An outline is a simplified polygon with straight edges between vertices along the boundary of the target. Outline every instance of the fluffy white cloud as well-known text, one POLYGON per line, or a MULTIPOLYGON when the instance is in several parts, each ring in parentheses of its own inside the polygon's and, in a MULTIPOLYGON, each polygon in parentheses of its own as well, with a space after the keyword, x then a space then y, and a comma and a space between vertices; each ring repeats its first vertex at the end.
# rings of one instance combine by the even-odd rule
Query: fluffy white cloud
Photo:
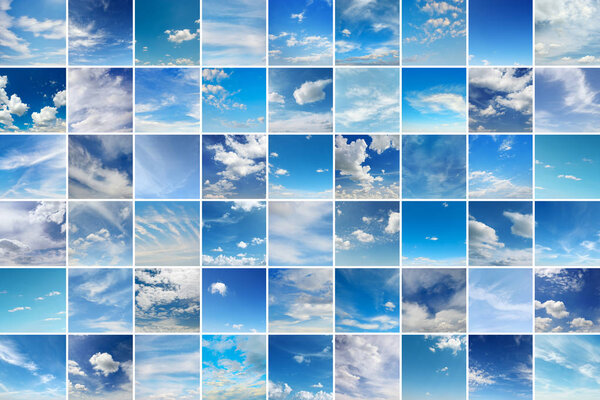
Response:
POLYGON ((371 142, 369 148, 374 151, 378 154, 382 154, 386 150, 390 148, 397 149, 395 150, 400 150, 400 135, 371 135, 371 142))
POLYGON ((515 235, 523 237, 529 239, 533 239, 533 218, 532 214, 523 214, 515 212, 504 211, 503 216, 507 217, 512 223, 511 229, 511 233, 515 235))
POLYGON ((398 212, 391 212, 388 217, 388 222, 385 228, 385 232, 389 234, 399 233, 400 229, 400 224, 401 220, 400 213, 398 212))
POLYGON ((358 229, 351 233, 358 241, 365 243, 369 243, 374 242, 374 236, 359 229, 358 229))
POLYGON ((591 329, 594 325, 593 321, 588 320, 584 319, 586 318, 578 317, 569 322, 569 324, 572 328, 577 330, 586 332, 591 330, 591 329))
POLYGON ((269 398, 275 400, 284 399, 292 392, 292 388, 286 383, 277 384, 269 380, 268 382, 268 386, 269 398))
POLYGON ((117 372, 120 366, 120 362, 113 360, 112 354, 106 353, 102 353, 98 352, 93 355, 89 360, 90 364, 92 364, 94 370, 96 370, 98 374, 102 374, 106 377, 113 373, 117 372))
MULTIPOLYGON (((530 249, 515 249, 507 248, 504 243, 500 241, 495 229, 485 224, 470 217, 468 225, 469 231, 469 255, 472 265, 531 265, 532 253, 530 249)), ((527 219, 531 220, 531 216, 525 216, 516 212, 512 217, 506 217, 515 219, 511 228, 512 233, 518 232, 519 236, 526 237, 530 232, 534 228, 527 225, 527 219)))
POLYGON ((85 376, 86 376, 86 373, 82 370, 77 362, 73 360, 68 360, 68 373, 72 375, 85 376))
POLYGON ((164 33, 168 35, 167 40, 174 43, 179 44, 183 43, 183 42, 195 39, 199 34, 196 32, 190 32, 188 28, 180 30, 165 30, 164 33))
POLYGON ((570 313, 566 309, 565 304, 561 301, 548 300, 543 303, 536 300, 535 305, 536 310, 539 309, 545 309, 546 312, 553 317, 559 319, 566 318, 570 313))
POLYGON ((227 285, 221 282, 214 282, 209 286, 209 290, 211 294, 218 294, 222 296, 225 296, 227 292, 227 285))
POLYGON ((302 105, 313 103, 321 100, 325 99, 326 95, 324 89, 332 83, 332 79, 322 79, 315 81, 307 81, 303 83, 300 87, 293 92, 293 96, 297 104, 302 105))

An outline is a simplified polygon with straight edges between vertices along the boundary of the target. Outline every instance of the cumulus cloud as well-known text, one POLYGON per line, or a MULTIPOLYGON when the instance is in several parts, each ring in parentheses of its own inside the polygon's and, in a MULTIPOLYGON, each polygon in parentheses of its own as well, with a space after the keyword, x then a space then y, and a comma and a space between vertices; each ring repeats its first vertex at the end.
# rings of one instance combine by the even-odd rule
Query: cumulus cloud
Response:
POLYGON ((325 99, 325 95, 324 89, 332 83, 332 79, 322 79, 315 81, 307 81, 303 83, 300 87, 294 90, 293 96, 297 104, 302 105, 313 103, 325 99))
POLYGON ((167 34, 167 40, 174 43, 178 44, 195 39, 199 34, 196 32, 190 32, 188 28, 180 30, 165 30, 164 33, 167 34))
POLYGON ((224 283, 220 282, 214 282, 209 286, 209 290, 211 294, 218 294, 224 297, 227 293, 227 287, 224 283))
POLYGON ((113 373, 117 372, 119 370, 120 362, 113 360, 112 354, 106 353, 102 353, 98 352, 93 355, 89 360, 91 365, 92 363, 93 369, 97 371, 97 374, 101 374, 106 377, 113 373))
POLYGON ((536 300, 535 305, 536 310, 540 309, 544 309, 548 314, 555 318, 561 319, 567 317, 570 313, 566 309, 565 304, 561 301, 548 300, 543 303, 536 300))

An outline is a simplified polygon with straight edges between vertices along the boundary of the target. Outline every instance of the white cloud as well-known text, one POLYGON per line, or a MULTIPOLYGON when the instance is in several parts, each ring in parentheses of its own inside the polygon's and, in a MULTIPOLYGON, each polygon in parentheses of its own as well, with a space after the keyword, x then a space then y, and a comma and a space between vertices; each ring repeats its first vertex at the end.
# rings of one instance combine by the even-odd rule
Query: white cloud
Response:
POLYGON ((210 293, 213 294, 220 294, 221 296, 225 296, 227 292, 227 287, 224 283, 220 282, 213 282, 209 287, 210 293))
POLYGON ((384 305, 387 311, 394 311, 396 307, 396 306, 393 302, 389 301, 387 301, 384 305))
POLYGON ((385 228, 385 232, 389 234, 394 234, 399 232, 400 230, 400 220, 401 220, 399 212, 391 212, 388 218, 388 222, 385 228))
POLYGON ((97 374, 101 374, 106 377, 113 373, 117 372, 119 370, 120 362, 113 360, 112 354, 106 353, 102 353, 98 352, 93 355, 89 360, 91 365, 92 363, 93 369, 97 371, 97 374))
POLYGON ((72 375, 85 376, 86 376, 86 373, 82 370, 77 362, 72 360, 68 360, 68 373, 72 375))
POLYGON ((569 322, 569 325, 574 329, 581 331, 587 332, 591 330, 591 329, 594 325, 593 321, 588 320, 584 319, 586 318, 578 317, 569 322))
POLYGON ((268 96, 268 102, 273 103, 285 104, 285 100, 283 96, 276 92, 270 92, 268 96))
POLYGON ((374 236, 359 229, 358 229, 351 233, 355 238, 361 242, 366 243, 374 242, 374 236))
POLYGON ((167 40, 174 43, 179 44, 183 43, 185 41, 193 40, 198 36, 198 32, 190 32, 188 28, 180 30, 165 30, 164 33, 168 35, 167 40))
POLYGON ((577 177, 573 175, 567 175, 561 174, 556 176, 559 178, 566 179, 577 181, 581 181, 582 179, 577 177))
POLYGON ((369 148, 374 151, 378 154, 382 154, 386 150, 390 148, 397 149, 395 150, 400 150, 400 135, 370 135, 371 141, 369 148))
POLYGON ((543 303, 536 300, 535 305, 536 310, 539 309, 545 309, 546 312, 553 317, 560 319, 568 317, 570 313, 566 309, 565 304, 561 301, 548 300, 543 303))
POLYGON ((26 31, 33 33, 35 37, 42 37, 46 39, 64 39, 66 31, 64 20, 56 20, 46 19, 42 21, 32 17, 22 16, 17 19, 16 26, 26 31))
POLYGON ((511 229, 511 233, 518 236, 529 239, 533 239, 533 218, 532 214, 523 214, 516 212, 503 211, 503 216, 507 217, 512 223, 511 229))
POLYGON ((313 103, 325 99, 326 93, 325 95, 324 89, 332 83, 332 79, 323 79, 315 81, 306 81, 298 88, 293 92, 293 96, 297 104, 302 105, 313 103))
POLYGON ((292 392, 292 388, 286 383, 277 384, 269 380, 268 382, 268 386, 269 398, 276 400, 284 399, 292 392))

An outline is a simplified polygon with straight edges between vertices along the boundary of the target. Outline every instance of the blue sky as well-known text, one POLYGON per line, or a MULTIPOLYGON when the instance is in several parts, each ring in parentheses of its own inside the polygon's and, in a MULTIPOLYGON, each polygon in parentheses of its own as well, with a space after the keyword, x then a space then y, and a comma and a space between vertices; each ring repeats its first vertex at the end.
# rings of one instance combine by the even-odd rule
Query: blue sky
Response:
POLYGON ((3 327, 3 332, 65 332, 66 325, 65 320, 66 301, 65 274, 65 269, 0 269, 0 315, 0 323, 3 327))
POLYGON ((336 280, 336 332, 399 332, 400 276, 398 269, 339 269, 335 270, 336 280))
POLYGON ((265 49, 266 45, 266 0, 255 1, 239 0, 232 0, 225 3, 218 0, 205 0, 202 4, 202 58, 203 65, 266 65, 265 49))
POLYGON ((532 81, 533 75, 531 68, 471 68, 469 72, 469 131, 474 132, 532 132, 533 87, 532 81))
POLYGON ((406 335, 402 337, 402 398, 406 400, 420 400, 427 397, 443 400, 457 400, 466 398, 466 336, 456 335, 452 336, 406 335))
POLYGON ((577 201, 573 202, 536 202, 536 266, 553 266, 576 265, 584 266, 598 265, 600 258, 600 237, 597 222, 600 217, 600 204, 596 202, 577 201))
POLYGON ((66 137, 57 135, 1 135, 0 140, 0 198, 64 198, 66 191, 66 151, 65 147, 66 137))
POLYGON ((537 135, 536 140, 536 177, 536 198, 548 199, 557 198, 600 198, 600 168, 598 164, 600 160, 600 137, 596 135, 537 135))
POLYGON ((305 199, 318 198, 332 199, 333 191, 332 187, 333 163, 333 137, 329 135, 269 135, 269 198, 301 198, 305 199))
POLYGON ((407 68, 402 70, 402 128, 403 132, 464 132, 466 124, 466 69, 462 68, 407 68))
POLYGON ((466 269, 403 269, 402 274, 402 332, 466 332, 466 269))
POLYGON ((202 178, 203 182, 202 191, 204 199, 223 198, 235 199, 240 198, 266 198, 266 183, 265 179, 266 171, 267 135, 202 135, 202 178))
POLYGON ((48 400, 65 397, 66 340, 64 335, 20 335, 16 336, 0 336, 0 380, 2 384, 3 392, 0 398, 15 400, 27 400, 33 398, 43 400, 48 400))
POLYGON ((206 201, 202 205, 202 264, 206 266, 266 265, 266 203, 257 201, 240 201, 236 202, 206 201))
POLYGON ((78 65, 131 65, 133 60, 133 23, 132 19, 133 9, 133 0, 104 0, 100 2, 93 0, 68 0, 69 12, 69 64, 78 65))
POLYGON ((336 71, 336 132, 398 132, 400 127, 399 80, 399 70, 395 68, 341 68, 336 71))
POLYGON ((469 135, 469 198, 506 198, 523 199, 532 197, 532 135, 469 135))
POLYGON ((136 331, 147 332, 199 332, 200 328, 200 271, 196 268, 157 268, 153 269, 135 269, 135 317, 136 331))
POLYGON ((474 0, 469 3, 469 65, 532 65, 532 2, 519 0, 474 0))
POLYGON ((199 237, 200 233, 200 202, 188 201, 152 201, 144 202, 139 200, 136 204, 135 230, 136 244, 136 265, 160 266, 195 266, 200 265, 199 237))
POLYGON ((266 68, 234 68, 214 69, 204 68, 202 72, 202 132, 266 132, 265 120, 266 110, 266 68))
POLYGON ((600 336, 596 335, 536 335, 535 351, 536 373, 535 379, 536 399, 543 400, 565 400, 575 398, 583 400, 592 400, 596 398, 600 387, 597 371, 600 367, 596 354, 600 346, 600 336))
POLYGON ((200 138, 196 135, 136 135, 135 180, 136 198, 161 198, 188 199, 199 198, 200 194, 200 138))
POLYGON ((133 160, 132 135, 69 135, 69 198, 132 198, 133 160))
POLYGON ((202 338, 202 398, 208 400, 233 400, 242 398, 246 400, 257 400, 266 398, 266 336, 262 335, 214 336, 205 334, 202 338))
POLYGON ((136 100, 135 109, 135 132, 191 132, 198 133, 200 129, 200 95, 199 91, 200 73, 199 69, 185 68, 136 68, 135 89, 136 100))
POLYGON ((270 335, 269 340, 269 399, 276 400, 290 400, 298 398, 333 400, 333 336, 329 335, 270 335))
POLYGON ((66 47, 65 43, 66 29, 66 13, 65 0, 33 0, 26 2, 5 0, 0 15, 4 26, 2 50, 0 56, 0 64, 7 65, 66 64, 66 47))
POLYGON ((450 2, 431 0, 407 0, 402 2, 402 39, 403 65, 466 65, 466 2, 454 0, 450 2))
POLYGON ((132 395, 133 373, 132 335, 74 335, 69 337, 68 363, 69 399, 112 399, 117 400, 130 399, 132 395))
POLYGON ((584 269, 545 268, 536 270, 535 287, 536 332, 600 332, 600 311, 596 306, 597 289, 600 282, 600 269, 584 269))
POLYGON ((388 198, 397 199, 400 195, 400 153, 400 135, 335 135, 335 171, 336 199, 350 199, 354 198, 363 199, 378 198, 376 199, 388 198))
POLYGON ((200 4, 194 0, 180 0, 177 7, 168 7, 169 3, 164 0, 147 0, 135 6, 135 36, 136 40, 135 47, 136 65, 199 65, 200 59, 200 4))
POLYGON ((532 399, 532 335, 470 335, 469 340, 469 383, 470 399, 477 400, 499 400, 509 398, 521 398, 532 399))
POLYGON ((220 269, 214 268, 212 269, 203 269, 202 279, 204 292, 202 308, 203 332, 265 332, 266 326, 266 269, 220 269))
POLYGON ((336 265, 341 266, 399 266, 399 247, 400 213, 398 202, 389 202, 345 201, 336 203, 335 233, 336 237, 336 265))
POLYGON ((469 274, 469 331, 481 333, 504 332, 515 332, 532 333, 532 312, 533 302, 531 289, 533 277, 531 269, 470 269, 469 274))
POLYGON ((132 255, 133 250, 132 233, 132 203, 125 201, 88 201, 84 202, 70 201, 69 206, 69 266, 132 266, 132 255))
POLYGON ((328 0, 319 0, 315 1, 299 0, 285 1, 269 0, 269 65, 331 65, 333 61, 333 17, 332 2, 328 0))
POLYGON ((25 201, 19 202, 0 202, 0 239, 0 265, 10 266, 27 265, 64 266, 66 261, 65 242, 65 236, 66 226, 65 222, 66 206, 64 202, 43 202, 25 201))
POLYGON ((132 281, 133 271, 129 268, 117 269, 101 268, 79 269, 71 268, 69 272, 69 332, 127 332, 132 330, 133 323, 132 306, 132 294, 133 290, 132 281))
POLYGON ((336 65, 399 65, 399 3, 393 0, 366 1, 354 0, 341 0, 336 3, 335 15, 336 65))
POLYGON ((150 399, 157 396, 169 397, 174 396, 181 398, 199 396, 200 390, 200 338, 196 335, 139 335, 135 337, 136 377, 136 399, 150 399))
POLYGON ((466 238, 465 220, 466 216, 466 209, 465 202, 403 202, 402 209, 402 265, 452 266, 453 265, 462 266, 466 265, 466 248, 465 244, 466 238))
MULTIPOLYGON (((65 69, 61 68, 0 68, 0 131, 7 132, 18 132, 22 131, 35 132, 65 132, 66 104, 66 82, 65 69)), ((0 10, 0 16, 4 12, 0 10)))
POLYGON ((269 132, 303 132, 314 133, 331 132, 333 128, 333 73, 332 68, 270 68, 269 73, 269 91, 268 95, 269 109, 269 132))
POLYGON ((402 139, 402 197, 406 199, 414 198, 466 198, 466 135, 404 135, 402 139))
POLYGON ((333 329, 333 272, 332 268, 278 269, 270 268, 269 273, 269 332, 280 333, 302 333, 313 332, 330 333, 333 329))
POLYGON ((469 265, 474 266, 532 266, 532 247, 533 229, 532 202, 477 202, 471 201, 469 205, 469 265))

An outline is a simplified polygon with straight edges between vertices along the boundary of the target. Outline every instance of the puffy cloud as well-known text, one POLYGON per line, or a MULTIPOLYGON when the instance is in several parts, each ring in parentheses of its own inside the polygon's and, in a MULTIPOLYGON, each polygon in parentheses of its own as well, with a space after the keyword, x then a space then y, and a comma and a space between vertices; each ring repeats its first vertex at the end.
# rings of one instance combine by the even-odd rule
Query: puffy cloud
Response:
POLYGON ((335 239, 335 248, 338 250, 348 250, 353 247, 352 246, 351 242, 340 237, 336 236, 335 239))
POLYGON ((440 350, 444 350, 447 349, 451 351, 455 355, 466 347, 466 338, 463 336, 439 336, 435 345, 435 347, 440 350))
POLYGON ((594 325, 593 321, 588 320, 584 319, 586 318, 578 317, 569 322, 569 325, 574 329, 581 331, 590 331, 590 330, 594 325))
POLYGON ((297 104, 302 105, 313 103, 325 99, 326 95, 324 91, 325 88, 332 83, 332 79, 321 79, 316 81, 307 81, 303 83, 300 87, 293 92, 293 96, 297 104))
POLYGON ((198 36, 198 32, 190 32, 188 28, 180 30, 165 30, 164 33, 168 35, 167 40, 174 43, 179 44, 185 41, 193 40, 198 36))
POLYGON ((399 232, 400 230, 400 220, 401 220, 399 212, 391 212, 388 217, 388 222, 385 228, 385 232, 389 234, 394 234, 399 232))
POLYGON ((64 39, 66 32, 64 20, 56 20, 46 19, 42 21, 32 17, 26 16, 21 16, 16 21, 16 26, 17 26, 24 30, 32 33, 36 37, 42 37, 46 39, 64 39))
POLYGON ((397 149, 395 150, 400 150, 400 135, 371 135, 371 142, 369 148, 374 151, 378 154, 382 154, 386 150, 390 148, 397 149))
POLYGON ((359 229, 358 229, 351 233, 358 241, 365 243, 369 243, 374 242, 374 236, 359 229))
POLYGON ((552 324, 552 320, 551 318, 537 317, 535 319, 535 329, 537 332, 544 331, 548 331, 548 330, 552 324))
POLYGON ((89 360, 91 365, 92 363, 93 369, 97 371, 97 374, 101 374, 106 377, 113 373, 117 372, 120 366, 120 362, 113 360, 112 354, 106 353, 102 353, 98 352, 93 355, 89 360))
POLYGON ((275 400, 284 399, 292 392, 292 388, 286 383, 277 384, 269 380, 268 382, 268 386, 269 398, 275 400))
POLYGON ((72 375, 85 376, 86 376, 86 373, 82 370, 77 362, 73 360, 68 360, 68 373, 72 375))
MULTIPOLYGON (((469 255, 472 265, 530 265, 532 256, 530 249, 516 249, 508 248, 500 241, 495 229, 485 224, 470 217, 468 225, 469 229, 469 255)), ((515 213, 510 213, 511 217, 505 216, 510 219, 514 219, 511 232, 520 236, 526 237, 532 233, 533 226, 527 226, 527 220, 531 221, 531 216, 515 213)))
POLYGON ((270 92, 268 95, 268 101, 271 103, 275 103, 284 104, 285 102, 285 100, 283 96, 276 92, 270 92))
POLYGON ((560 318, 558 319, 566 318, 570 313, 566 309, 565 304, 561 301, 548 300, 543 303, 536 300, 535 305, 536 310, 539 309, 544 309, 550 315, 555 318, 560 318))
POLYGON ((220 294, 221 296, 225 296, 227 292, 227 287, 224 283, 220 282, 214 282, 209 286, 209 290, 211 294, 220 294))
POLYGON ((523 237, 529 239, 533 239, 533 216, 530 214, 522 214, 517 212, 513 212, 505 211, 502 215, 506 217, 512 222, 511 233, 515 235, 523 237))

